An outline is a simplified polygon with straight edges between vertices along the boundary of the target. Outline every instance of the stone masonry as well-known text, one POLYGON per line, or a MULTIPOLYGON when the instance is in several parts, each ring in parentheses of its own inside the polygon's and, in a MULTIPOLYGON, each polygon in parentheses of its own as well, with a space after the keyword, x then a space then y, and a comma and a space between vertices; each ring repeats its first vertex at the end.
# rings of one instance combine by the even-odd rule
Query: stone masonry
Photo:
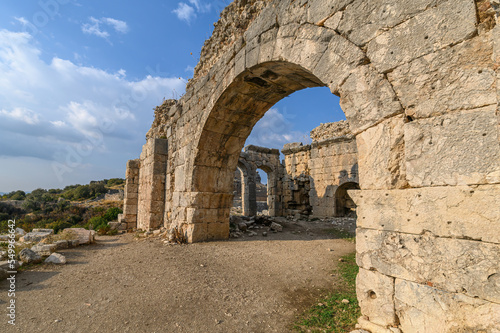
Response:
POLYGON ((356 188, 359 182, 358 177, 357 148, 355 139, 351 133, 347 122, 343 121, 335 123, 323 124, 311 132, 312 144, 305 146, 299 143, 286 144, 282 151, 285 156, 285 173, 283 181, 284 187, 283 191, 286 215, 302 214, 317 217, 343 216, 344 211, 339 206, 339 195, 344 187, 352 184, 352 188, 356 188))
POLYGON ((261 169, 267 173, 268 179, 267 199, 269 216, 281 216, 282 212, 281 198, 282 186, 282 176, 283 172, 280 157, 279 150, 275 149, 270 149, 251 145, 245 147, 239 158, 237 166, 242 175, 242 179, 241 186, 243 215, 248 216, 254 216, 257 212, 256 179, 258 175, 257 169, 261 169))
POLYGON ((276 102, 298 90, 310 87, 328 86, 338 96, 356 143, 360 191, 349 191, 358 208, 357 261, 361 270, 356 283, 361 309, 360 327, 376 332, 389 332, 396 327, 404 332, 498 332, 500 325, 500 239, 500 220, 498 214, 500 203, 500 33, 498 0, 391 0, 377 1, 355 0, 238 0, 228 6, 202 50, 199 64, 181 99, 167 101, 156 109, 155 118, 140 160, 137 226, 152 228, 162 225, 180 230, 190 243, 228 238, 234 175, 244 143, 256 123, 276 102))

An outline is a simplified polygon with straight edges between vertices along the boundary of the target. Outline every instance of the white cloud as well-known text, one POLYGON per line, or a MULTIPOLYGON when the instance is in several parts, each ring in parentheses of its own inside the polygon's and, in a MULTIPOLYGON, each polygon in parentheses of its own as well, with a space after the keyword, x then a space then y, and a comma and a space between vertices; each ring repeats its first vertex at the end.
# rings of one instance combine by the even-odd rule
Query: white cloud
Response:
MULTIPOLYGON (((138 153, 153 119, 153 107, 160 104, 164 98, 169 98, 176 93, 183 94, 186 83, 183 79, 148 76, 141 80, 128 80, 124 70, 113 73, 96 68, 77 65, 71 61, 55 57, 48 63, 41 59, 41 52, 29 34, 0 30, 0 136, 1 142, 8 143, 0 145, 0 160, 10 159, 8 163, 3 163, 5 173, 9 167, 11 177, 16 173, 16 158, 24 157, 55 161, 65 164, 68 150, 76 150, 91 138, 100 138, 91 154, 82 158, 72 177, 80 176, 80 168, 87 164, 93 166, 85 174, 97 170, 107 170, 108 176, 121 176, 115 172, 122 169, 127 159, 134 157, 138 153)), ((54 178, 54 172, 50 169, 44 170, 54 178)), ((67 185, 73 181, 64 179, 67 185)), ((39 180, 29 178, 33 182, 39 180)))
POLYGON ((26 18, 22 17, 14 17, 14 19, 21 23, 23 26, 27 26, 29 23, 29 22, 26 18))
POLYGON ((180 2, 177 9, 173 10, 173 14, 174 12, 180 20, 184 20, 188 23, 190 23, 192 19, 196 18, 196 15, 194 7, 192 7, 185 3, 181 2, 180 2))
POLYGON ((177 9, 173 10, 173 11, 179 19, 185 21, 189 24, 194 19, 197 17, 197 13, 205 13, 210 11, 213 6, 209 3, 205 3, 201 0, 188 0, 189 4, 185 2, 179 2, 177 9))
POLYGON ((308 133, 293 130, 294 125, 287 117, 286 113, 281 113, 277 108, 271 108, 256 124, 246 142, 246 145, 250 144, 272 148, 281 149, 284 144, 292 142, 302 142, 306 144, 310 143, 311 141, 308 133))
POLYGON ((20 120, 28 124, 33 125, 39 123, 40 119, 39 115, 28 109, 21 107, 17 107, 12 110, 13 111, 0 110, 0 115, 3 115, 13 119, 20 120))
POLYGON ((100 25, 100 21, 94 18, 95 17, 89 17, 90 23, 84 23, 81 27, 82 31, 87 34, 94 35, 106 39, 109 37, 109 33, 107 31, 101 30, 100 25))
POLYGON ((119 20, 111 18, 102 18, 101 21, 102 22, 107 24, 113 27, 116 32, 122 33, 124 34, 128 32, 129 30, 129 28, 126 22, 119 20))
POLYGON ((128 24, 124 21, 119 20, 111 18, 104 17, 100 19, 97 19, 91 16, 89 19, 90 22, 82 24, 81 28, 84 33, 97 36, 106 39, 110 38, 110 33, 105 30, 105 26, 111 27, 116 32, 124 34, 128 32, 129 30, 128 24))
POLYGON ((185 68, 185 72, 189 73, 192 77, 194 74, 194 70, 196 69, 192 66, 189 66, 189 65, 185 68))
POLYGON ((211 4, 204 4, 199 0, 189 0, 190 3, 195 6, 196 10, 199 12, 206 12, 210 11, 211 7, 211 4))

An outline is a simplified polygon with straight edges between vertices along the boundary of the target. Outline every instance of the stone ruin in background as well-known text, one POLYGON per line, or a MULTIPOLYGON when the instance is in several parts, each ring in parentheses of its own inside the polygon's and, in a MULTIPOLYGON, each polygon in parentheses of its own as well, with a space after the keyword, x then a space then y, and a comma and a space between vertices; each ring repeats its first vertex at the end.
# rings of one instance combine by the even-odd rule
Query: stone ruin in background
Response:
MULTIPOLYGON (((312 144, 307 146, 300 143, 292 143, 285 145, 282 151, 285 157, 284 162, 280 162, 280 150, 249 145, 245 147, 239 158, 237 168, 241 181, 236 185, 241 187, 241 197, 242 215, 247 216, 255 216, 258 211, 258 201, 257 188, 259 175, 257 169, 263 170, 267 175, 268 180, 266 195, 268 216, 286 216, 321 217, 344 216, 348 214, 351 209, 355 207, 345 190, 359 188, 358 181, 356 141, 349 129, 347 122, 343 121, 335 123, 323 124, 311 132, 312 144)), ((262 190, 259 196, 262 201, 262 190)))
MULTIPOLYGON (((229 215, 232 204, 234 176, 243 146, 254 125, 275 103, 294 92, 305 88, 327 86, 337 95, 356 143, 345 143, 356 148, 360 191, 348 191, 357 206, 357 260, 360 270, 357 280, 357 292, 362 314, 359 327, 375 332, 482 332, 496 332, 500 326, 500 110, 500 33, 498 0, 393 0, 377 1, 355 0, 238 0, 227 6, 202 50, 200 61, 182 99, 167 101, 156 109, 155 118, 140 159, 128 162, 124 226, 148 229, 163 226, 180 230, 190 242, 226 239, 229 233, 229 215)), ((294 171, 280 195, 298 198, 293 208, 283 200, 270 211, 292 209, 330 214, 333 206, 319 197, 330 190, 307 182, 306 172, 320 174, 315 162, 322 163, 314 151, 325 151, 319 144, 310 147, 290 146, 285 149, 285 167, 294 171), (311 197, 314 188, 319 198, 311 197), (309 191, 309 203, 303 198, 309 191)), ((327 188, 338 174, 322 173, 327 188)), ((345 177, 352 177, 354 173, 346 169, 345 177)))

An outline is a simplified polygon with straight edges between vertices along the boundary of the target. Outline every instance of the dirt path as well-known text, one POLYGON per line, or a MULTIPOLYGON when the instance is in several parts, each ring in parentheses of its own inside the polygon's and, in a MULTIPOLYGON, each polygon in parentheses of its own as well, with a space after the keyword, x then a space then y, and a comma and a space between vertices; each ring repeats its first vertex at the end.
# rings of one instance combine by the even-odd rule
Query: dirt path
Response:
MULTIPOLYGON (((45 266, 17 274, 17 313, 15 329, 7 324, 7 315, 1 315, 0 332, 190 332, 288 332, 295 316, 311 305, 326 290, 331 290, 336 278, 332 275, 339 257, 354 251, 354 244, 341 239, 328 239, 330 232, 319 232, 321 226, 316 223, 316 230, 297 232, 302 226, 286 228, 283 233, 219 242, 171 246, 157 239, 134 240, 132 234, 109 237, 99 237, 96 244, 62 251, 69 261, 66 266, 45 266)), ((1 283, 0 306, 5 314, 8 299, 5 283, 1 283)))

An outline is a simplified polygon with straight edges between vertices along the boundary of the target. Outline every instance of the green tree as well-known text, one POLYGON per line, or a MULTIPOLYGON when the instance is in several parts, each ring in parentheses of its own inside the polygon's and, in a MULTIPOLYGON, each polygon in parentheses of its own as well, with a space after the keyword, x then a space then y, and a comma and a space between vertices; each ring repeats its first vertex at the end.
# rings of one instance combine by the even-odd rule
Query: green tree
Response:
POLYGON ((103 216, 104 219, 109 222, 117 219, 119 214, 120 214, 123 212, 120 208, 116 207, 111 207, 113 208, 109 208, 103 216))
POLYGON ((25 192, 20 190, 17 191, 13 192, 12 193, 8 195, 9 199, 14 200, 24 200, 26 196, 25 192))

